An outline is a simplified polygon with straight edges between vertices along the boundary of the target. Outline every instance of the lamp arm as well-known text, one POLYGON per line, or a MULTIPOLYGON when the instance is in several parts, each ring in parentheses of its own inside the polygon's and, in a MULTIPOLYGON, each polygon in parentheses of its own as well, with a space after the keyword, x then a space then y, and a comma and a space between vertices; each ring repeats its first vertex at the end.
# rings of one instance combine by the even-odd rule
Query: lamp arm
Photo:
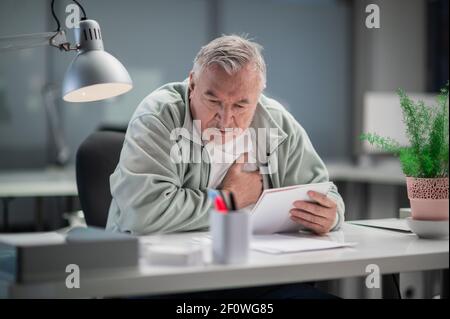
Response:
MULTIPOLYGON (((59 48, 62 51, 70 51, 79 49, 79 45, 72 46, 67 40, 66 35, 64 30, 61 30, 61 25, 54 8, 55 0, 51 0, 51 12, 53 17, 57 24, 57 30, 53 32, 49 32, 12 36, 0 37, 0 52, 24 49, 48 45, 59 48)), ((81 9, 83 16, 80 20, 87 20, 86 13, 82 5, 76 0, 71 0, 81 9)))
POLYGON ((45 46, 49 45, 57 48, 64 51, 78 50, 78 45, 72 46, 67 40, 66 35, 64 29, 59 31, 29 34, 10 36, 0 37, 0 52, 3 52, 17 50, 45 46))

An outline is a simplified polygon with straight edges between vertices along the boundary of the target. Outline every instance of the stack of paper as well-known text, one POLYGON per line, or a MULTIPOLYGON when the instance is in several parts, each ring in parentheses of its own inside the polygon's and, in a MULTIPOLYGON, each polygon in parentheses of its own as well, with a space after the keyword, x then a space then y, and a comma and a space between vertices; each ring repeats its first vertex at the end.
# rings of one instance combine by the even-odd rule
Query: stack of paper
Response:
POLYGON ((22 283, 41 281, 61 280, 67 277, 66 267, 70 264, 75 264, 85 271, 96 270, 102 270, 114 268, 129 268, 136 267, 138 263, 138 239, 130 235, 109 232, 99 228, 73 228, 66 234, 55 232, 4 234, 0 235, 0 278, 22 283))

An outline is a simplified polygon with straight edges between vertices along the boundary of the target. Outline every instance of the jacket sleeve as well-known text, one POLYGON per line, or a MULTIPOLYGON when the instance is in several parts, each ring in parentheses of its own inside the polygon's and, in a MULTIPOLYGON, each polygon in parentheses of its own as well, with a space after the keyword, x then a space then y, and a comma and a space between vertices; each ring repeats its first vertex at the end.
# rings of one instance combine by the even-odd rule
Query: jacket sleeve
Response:
POLYGON ((192 189, 183 187, 179 172, 181 166, 172 161, 170 156, 171 148, 176 142, 170 140, 170 130, 157 118, 153 115, 144 115, 133 120, 128 128, 118 166, 110 178, 111 194, 120 211, 120 215, 116 223, 119 230, 123 232, 127 231, 137 235, 202 229, 208 226, 208 212, 212 202, 208 198, 206 190, 192 189))
MULTIPOLYGON (((287 153, 288 157, 286 164, 284 180, 282 183, 283 186, 325 182, 329 181, 328 171, 325 165, 315 150, 306 132, 305 131, 296 120, 292 119, 293 126, 292 133, 286 146, 288 149, 287 153)), ((344 221, 345 207, 343 200, 338 191, 337 187, 333 184, 327 196, 335 201, 337 205, 337 214, 335 223, 332 230, 338 230, 344 221)))

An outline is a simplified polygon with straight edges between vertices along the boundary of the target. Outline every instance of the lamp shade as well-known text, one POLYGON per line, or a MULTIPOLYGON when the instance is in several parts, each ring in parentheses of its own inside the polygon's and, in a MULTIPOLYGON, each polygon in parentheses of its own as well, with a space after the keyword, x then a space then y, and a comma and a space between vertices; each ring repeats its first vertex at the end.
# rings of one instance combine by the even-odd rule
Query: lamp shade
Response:
POLYGON ((75 28, 75 38, 79 46, 79 52, 69 66, 64 77, 63 86, 63 100, 71 102, 85 102, 96 101, 109 98, 120 95, 129 91, 132 87, 132 81, 125 67, 114 57, 103 49, 103 43, 100 28, 97 22, 93 20, 84 20, 80 22, 80 28, 75 28))

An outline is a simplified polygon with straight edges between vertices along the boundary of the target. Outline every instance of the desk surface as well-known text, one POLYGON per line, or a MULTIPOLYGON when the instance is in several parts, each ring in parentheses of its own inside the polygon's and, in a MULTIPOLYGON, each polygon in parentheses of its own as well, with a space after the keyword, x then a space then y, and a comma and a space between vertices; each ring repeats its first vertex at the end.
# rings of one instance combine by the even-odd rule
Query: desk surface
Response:
POLYGON ((335 181, 374 183, 392 185, 406 185, 406 179, 402 171, 398 160, 392 160, 369 165, 355 165, 351 163, 343 161, 336 161, 330 160, 325 162, 327 168, 329 173, 329 177, 331 181, 335 181))
POLYGON ((64 168, 51 168, 40 170, 0 171, 0 197, 34 197, 57 196, 77 196, 78 193, 77 188, 75 174, 75 168, 71 166, 64 168))
MULTIPOLYGON (((147 265, 143 259, 138 268, 126 270, 113 270, 84 273, 81 269, 79 289, 66 289, 64 282, 46 282, 29 285, 19 285, 0 282, 0 293, 10 297, 40 298, 47 297, 107 297, 158 294, 239 287, 341 278, 367 275, 366 266, 370 264, 378 264, 381 274, 449 268, 449 239, 431 240, 420 239, 414 235, 348 224, 344 224, 343 229, 323 239, 340 240, 359 243, 354 247, 322 251, 306 252, 283 255, 271 255, 252 251, 248 264, 226 266, 209 264, 193 267, 159 267, 147 265)), ((185 243, 196 237, 208 234, 194 232, 145 237, 146 242, 153 240, 177 244, 185 243)))

